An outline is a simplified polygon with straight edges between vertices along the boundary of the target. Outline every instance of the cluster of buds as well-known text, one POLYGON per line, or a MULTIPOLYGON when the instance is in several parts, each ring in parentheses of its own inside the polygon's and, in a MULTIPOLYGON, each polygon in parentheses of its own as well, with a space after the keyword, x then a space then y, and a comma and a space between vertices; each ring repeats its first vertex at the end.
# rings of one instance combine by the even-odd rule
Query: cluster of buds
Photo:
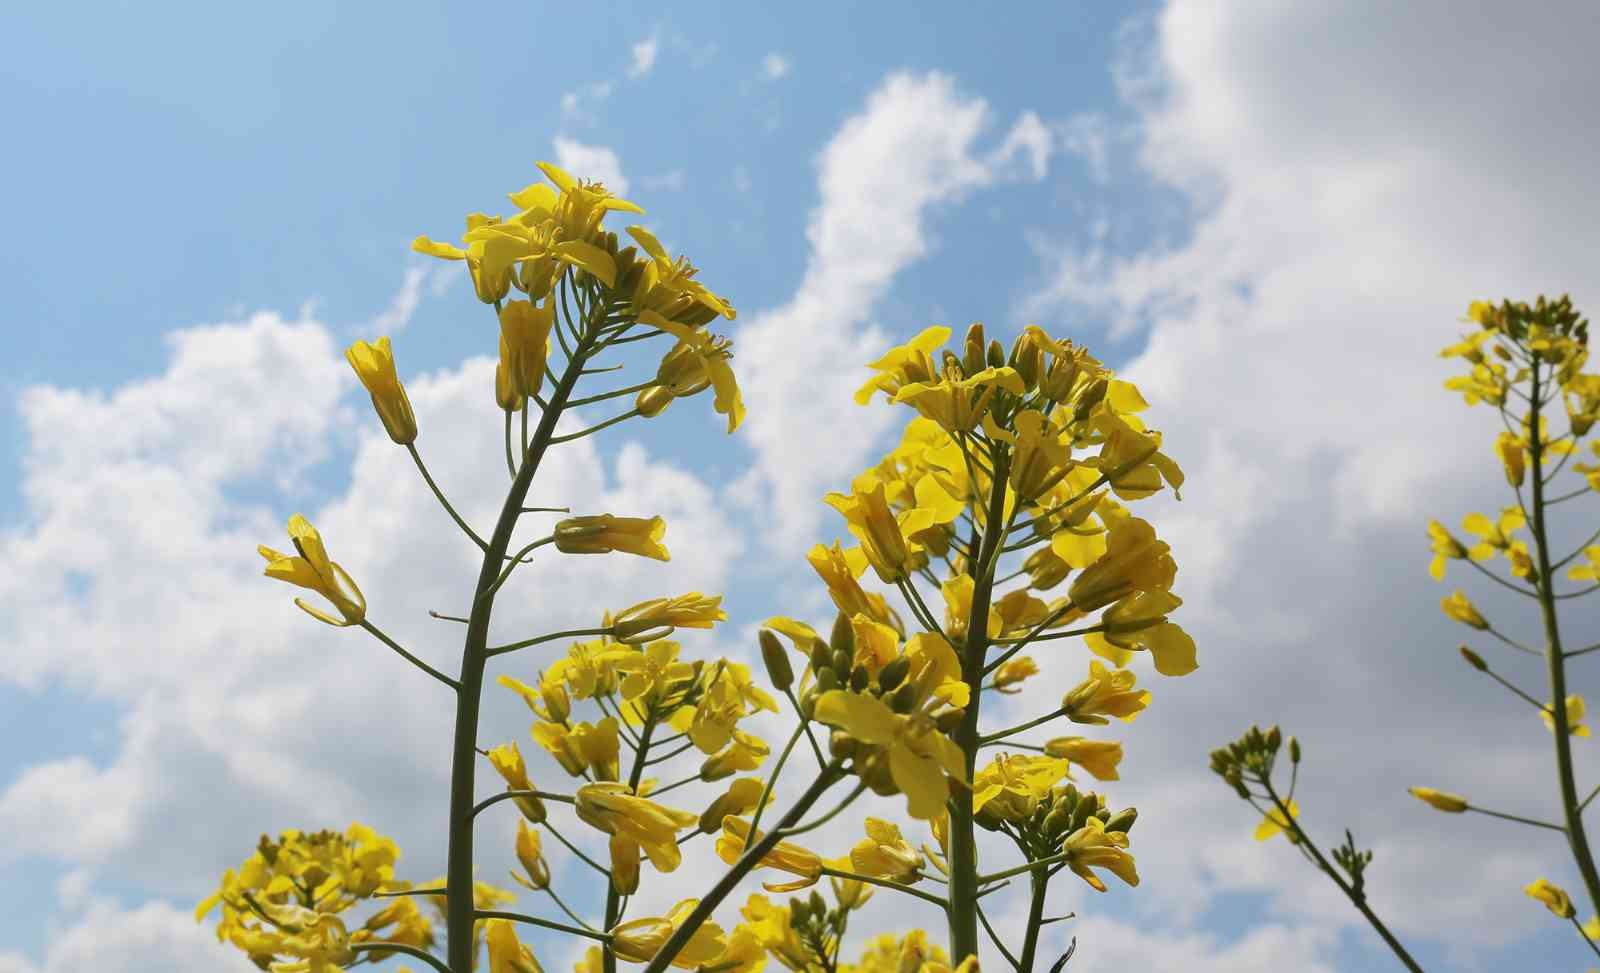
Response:
MULTIPOLYGON (((1243 799, 1253 797, 1247 786, 1247 781, 1260 782, 1270 778, 1284 739, 1278 726, 1274 725, 1264 733, 1259 726, 1253 726, 1237 740, 1210 753, 1210 768, 1239 793, 1243 799)), ((1290 737, 1288 743, 1290 762, 1297 765, 1301 758, 1301 750, 1297 739, 1290 737)))

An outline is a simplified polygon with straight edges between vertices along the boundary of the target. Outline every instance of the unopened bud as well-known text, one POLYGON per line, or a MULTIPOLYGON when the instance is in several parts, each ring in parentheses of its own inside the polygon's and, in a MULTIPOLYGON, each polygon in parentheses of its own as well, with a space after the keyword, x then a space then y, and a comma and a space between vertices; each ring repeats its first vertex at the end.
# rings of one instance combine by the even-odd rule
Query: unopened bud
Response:
POLYGON ((769 630, 764 629, 759 632, 758 641, 769 679, 774 687, 780 691, 786 690, 792 685, 794 676, 792 667, 785 649, 779 641, 776 635, 769 630))
POLYGON ((1459 647, 1459 651, 1462 657, 1467 663, 1480 672, 1488 672, 1488 667, 1485 661, 1476 653, 1464 644, 1459 647))
POLYGON ((1266 748, 1273 752, 1277 752, 1281 745, 1282 739, 1280 728, 1275 725, 1271 729, 1266 736, 1266 748))
POLYGON ((849 683, 852 690, 858 693, 864 692, 869 684, 870 678, 870 674, 864 665, 858 665, 851 671, 849 683))
POLYGON ((843 652, 847 659, 853 657, 855 646, 854 633, 850 618, 842 611, 837 614, 829 639, 829 646, 835 652, 843 652))
POLYGON ((1129 833, 1137 818, 1138 813, 1136 808, 1129 807, 1108 818, 1105 823, 1105 830, 1109 832, 1116 832, 1129 833))
POLYGON ((841 730, 836 730, 831 733, 829 740, 829 751, 837 759, 847 759, 853 756, 856 750, 857 742, 849 733, 841 730))
POLYGON ((909 657, 900 656, 886 664, 879 673, 878 682, 881 688, 886 691, 891 691, 897 688, 909 672, 909 657))
POLYGON ((985 336, 982 324, 975 322, 969 328, 965 336, 962 365, 967 375, 971 376, 983 371, 987 364, 986 359, 985 336))
POLYGON ((1301 759, 1301 748, 1298 739, 1292 736, 1288 740, 1289 746, 1289 754, 1291 763, 1298 764, 1301 759))
POLYGON ((890 698, 890 705, 894 712, 902 714, 909 713, 915 708, 917 701, 917 691, 915 685, 907 683, 901 686, 890 698))

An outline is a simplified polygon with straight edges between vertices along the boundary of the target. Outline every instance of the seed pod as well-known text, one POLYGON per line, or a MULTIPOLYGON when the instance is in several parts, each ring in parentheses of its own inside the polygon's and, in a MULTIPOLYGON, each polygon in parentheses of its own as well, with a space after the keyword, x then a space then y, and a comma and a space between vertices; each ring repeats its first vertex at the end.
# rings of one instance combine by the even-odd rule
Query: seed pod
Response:
POLYGON ((1480 672, 1488 672, 1488 667, 1485 661, 1475 652, 1465 645, 1460 645, 1459 649, 1461 656, 1467 663, 1480 672))
POLYGON ((890 706, 897 713, 905 714, 910 712, 915 708, 917 700, 917 691, 914 685, 909 683, 900 686, 890 698, 890 706))
POLYGON ((850 675, 852 664, 852 657, 850 653, 836 648, 831 655, 831 666, 842 682, 850 675))
POLYGON ((827 692, 839 688, 839 679, 836 671, 831 668, 824 668, 816 673, 816 689, 820 692, 827 692))
POLYGON ((878 683, 884 691, 891 691, 897 688, 907 675, 909 668, 909 658, 905 656, 899 656, 885 665, 878 675, 878 683))
POLYGON ((792 685, 794 674, 786 651, 774 633, 763 628, 758 635, 758 642, 769 679, 774 687, 780 691, 788 689, 792 685))
POLYGON ((864 665, 858 665, 851 671, 849 683, 853 691, 860 693, 865 691, 870 681, 870 674, 864 665))

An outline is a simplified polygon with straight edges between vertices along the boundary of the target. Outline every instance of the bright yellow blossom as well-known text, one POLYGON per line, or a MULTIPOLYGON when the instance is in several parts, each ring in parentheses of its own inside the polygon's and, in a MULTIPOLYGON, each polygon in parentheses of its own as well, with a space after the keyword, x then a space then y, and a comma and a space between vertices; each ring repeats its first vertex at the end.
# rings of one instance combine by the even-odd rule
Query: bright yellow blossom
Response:
POLYGON ((860 743, 887 747, 890 772, 895 785, 908 798, 908 814, 926 821, 941 812, 948 797, 947 777, 966 787, 965 761, 961 750, 937 728, 932 719, 923 713, 897 714, 880 697, 833 689, 817 700, 814 717, 817 721, 844 729, 860 743))
POLYGON ((995 670, 992 685, 999 692, 1007 694, 1015 694, 1021 691, 1021 684, 1027 679, 1039 674, 1039 668, 1031 657, 1024 655, 1006 661, 995 670))
POLYGON ((1136 676, 1129 670, 1109 670, 1097 661, 1090 660, 1088 678, 1066 694, 1061 709, 1072 722, 1091 724, 1105 724, 1109 722, 1105 717, 1110 715, 1131 723, 1148 704, 1151 695, 1148 690, 1134 691, 1136 676))
POLYGON ((904 839, 898 827, 892 822, 869 816, 864 823, 866 836, 852 847, 849 857, 850 870, 863 875, 885 878, 905 885, 919 880, 925 862, 923 854, 910 846, 904 839))
POLYGON ((499 313, 502 339, 504 343, 507 376, 511 389, 526 400, 541 394, 544 379, 550 334, 555 322, 555 309, 549 297, 541 305, 522 300, 506 301, 499 313))
POLYGON ((1495 450, 1502 462, 1508 483, 1513 487, 1520 487, 1524 481, 1526 470, 1526 464, 1523 440, 1507 431, 1502 431, 1496 439, 1495 450))
POLYGON ((608 513, 595 516, 581 516, 564 519, 556 523, 553 533, 555 546, 564 553, 591 554, 621 551, 662 561, 671 560, 668 551, 660 542, 667 526, 661 517, 641 518, 616 517, 608 513))
MULTIPOLYGON (((1566 717, 1569 734, 1580 737, 1588 737, 1591 731, 1582 721, 1585 715, 1586 707, 1583 697, 1578 694, 1569 694, 1566 698, 1565 705, 1566 717)), ((1541 719, 1551 732, 1555 732, 1555 721, 1548 703, 1540 713, 1541 719)))
POLYGON ((1183 604, 1181 599, 1169 591, 1157 589, 1139 592, 1112 605, 1102 616, 1104 631, 1085 634, 1085 642, 1092 652, 1109 659, 1119 666, 1124 665, 1133 650, 1146 649, 1150 651, 1156 670, 1163 675, 1180 677, 1197 669, 1195 645, 1192 638, 1179 626, 1166 620, 1167 614, 1183 604))
POLYGON ((606 834, 622 835, 636 842, 659 871, 670 872, 681 862, 681 854, 676 843, 677 831, 698 823, 699 816, 689 812, 668 808, 632 794, 625 784, 602 782, 579 787, 575 806, 578 817, 606 834))
POLYGON ((1033 814, 1039 803, 1067 773, 1069 765, 1067 760, 1046 755, 998 754, 993 761, 976 773, 973 782, 973 813, 991 825, 1006 821, 1016 822, 1025 820, 1033 814))
MULTIPOLYGON (((798 881, 763 885, 770 892, 784 892, 793 891, 813 885, 821 875, 822 861, 816 853, 792 842, 780 841, 759 860, 758 867, 769 867, 788 872, 799 877, 798 881)), ((729 865, 736 864, 749 845, 762 839, 762 833, 756 832, 752 837, 749 821, 732 815, 723 818, 721 835, 717 840, 715 848, 719 857, 729 865)))
POLYGON ((1575 909, 1567 892, 1544 878, 1540 878, 1524 888, 1525 894, 1541 902, 1555 915, 1564 919, 1571 919, 1575 914, 1575 909))
POLYGON ((1125 851, 1128 841, 1126 833, 1105 831, 1104 823, 1095 817, 1089 817, 1083 826, 1066 838, 1063 844, 1063 852, 1068 856, 1066 862, 1069 868, 1097 891, 1106 892, 1107 886, 1090 868, 1097 867, 1107 869, 1129 886, 1137 886, 1139 881, 1133 857, 1125 851))
POLYGON ((690 592, 680 596, 653 599, 633 605, 617 614, 613 625, 615 636, 619 641, 636 641, 645 635, 657 638, 676 628, 711 629, 716 622, 727 620, 728 615, 720 608, 721 596, 707 596, 697 592, 690 592))
POLYGON ((1479 630, 1489 629, 1489 624, 1461 590, 1457 589, 1453 594, 1441 600, 1441 609, 1449 618, 1479 630))
POLYGON ((1046 753, 1069 760, 1073 764, 1082 767, 1098 780, 1119 780, 1118 766, 1123 755, 1122 744, 1116 741, 1096 740, 1080 737, 1059 737, 1047 741, 1044 748, 1046 753))
POLYGON ((950 433, 970 432, 978 427, 992 405, 995 395, 1002 391, 1019 396, 1026 388, 1020 375, 1010 367, 989 367, 975 374, 964 377, 942 377, 933 381, 914 382, 903 386, 894 395, 892 401, 896 403, 910 403, 923 416, 933 420, 950 433))
MULTIPOLYGON (((613 948, 618 958, 631 962, 644 963, 651 960, 676 930, 682 926, 698 905, 698 899, 687 899, 677 904, 665 917, 636 919, 619 925, 610 930, 613 948)), ((671 961, 671 965, 686 969, 693 969, 716 959, 727 948, 726 938, 721 926, 709 920, 697 927, 684 947, 671 961)))
POLYGON ((931 356, 931 352, 947 341, 952 330, 944 326, 933 326, 922 331, 907 344, 894 348, 869 366, 877 373, 857 390, 854 400, 861 405, 866 405, 874 392, 882 391, 892 401, 903 386, 934 380, 939 371, 931 356))
MULTIPOLYGON (((507 790, 534 790, 528 778, 524 761, 516 743, 512 742, 491 749, 487 754, 490 763, 506 782, 507 790)), ((527 820, 537 824, 546 820, 546 811, 542 802, 538 797, 526 796, 512 799, 527 820)))
MULTIPOLYGON (((1264 815, 1263 819, 1254 832, 1255 841, 1265 841, 1280 833, 1289 831, 1289 819, 1294 819, 1298 817, 1299 809, 1296 801, 1291 800, 1287 802, 1288 820, 1284 817, 1283 813, 1276 807, 1269 809, 1264 815)), ((1289 840, 1294 841, 1293 835, 1289 833, 1289 840)))
POLYGON ((1449 533, 1448 529, 1434 519, 1428 522, 1428 532, 1434 556, 1429 565, 1430 576, 1436 581, 1442 581, 1445 571, 1445 563, 1447 559, 1461 559, 1467 556, 1467 549, 1449 533))
POLYGON ((862 550, 882 581, 888 585, 906 579, 912 569, 912 547, 906 538, 934 524, 934 512, 921 508, 913 508, 896 515, 888 506, 883 482, 877 481, 868 489, 855 489, 851 495, 830 492, 824 500, 846 518, 848 530, 861 542, 862 550))
POLYGON ((404 387, 397 375, 389 337, 385 336, 372 343, 357 341, 347 348, 346 356, 370 396, 373 406, 391 439, 397 444, 406 445, 415 441, 417 434, 416 421, 404 387))
POLYGON ((488 950, 489 973, 542 973, 542 969, 530 949, 518 939, 512 921, 492 917, 484 922, 484 936, 488 950))
POLYGON ((519 819, 515 847, 515 853, 526 874, 511 873, 514 880, 532 890, 542 890, 550 885, 550 875, 547 864, 542 854, 539 831, 528 829, 523 821, 519 819))
POLYGON ((1411 795, 1440 811, 1451 813, 1461 813, 1468 809, 1468 802, 1466 798, 1452 793, 1440 791, 1426 787, 1412 787, 1407 789, 1411 795))
POLYGON ((339 564, 329 559, 320 535, 305 517, 297 513, 288 520, 288 531, 298 556, 288 555, 264 546, 258 546, 258 552, 267 562, 265 575, 320 593, 339 611, 342 621, 296 597, 294 604, 317 619, 338 628, 363 623, 367 603, 356 584, 339 564))
POLYGON ((1177 569, 1167 544, 1157 538, 1153 526, 1141 519, 1131 517, 1110 529, 1105 554, 1081 572, 1069 588, 1068 595, 1075 607, 1086 613, 1138 592, 1170 588, 1177 569))

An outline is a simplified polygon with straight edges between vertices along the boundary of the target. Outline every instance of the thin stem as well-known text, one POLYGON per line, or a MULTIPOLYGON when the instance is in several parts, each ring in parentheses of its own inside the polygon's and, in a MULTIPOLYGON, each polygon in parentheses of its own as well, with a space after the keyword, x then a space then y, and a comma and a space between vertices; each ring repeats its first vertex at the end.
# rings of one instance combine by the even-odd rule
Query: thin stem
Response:
MULTIPOLYGON (((656 726, 656 711, 652 703, 635 749, 634 759, 627 783, 630 793, 636 793, 645 768, 652 736, 656 726)), ((603 926, 608 930, 614 928, 623 915, 620 892, 614 882, 608 882, 606 896, 603 926)), ((617 958, 615 952, 609 945, 603 950, 602 965, 604 973, 615 973, 617 958)))
POLYGON ((820 768, 827 766, 828 762, 810 729, 810 719, 804 715, 791 687, 785 687, 784 694, 794 708, 820 768))
POLYGON ((985 884, 1028 872, 1032 872, 1068 860, 1071 852, 1064 852, 1047 858, 1034 860, 993 874, 980 876, 978 880, 980 884, 985 884))
POLYGON ((1051 721, 1065 715, 1065 711, 1058 709, 1042 716, 995 733, 980 737, 979 745, 992 744, 1002 740, 1006 737, 1024 731, 1051 721))
POLYGON ((439 620, 443 620, 465 624, 469 623, 469 619, 457 616, 447 615, 434 610, 428 610, 429 616, 439 620))
POLYGON ((487 550, 488 545, 464 520, 446 498, 431 476, 413 443, 407 443, 406 447, 421 474, 439 502, 462 531, 466 533, 480 550, 487 550))
POLYGON ((486 648, 485 652, 489 657, 544 643, 565 638, 579 637, 589 635, 603 635, 611 632, 612 628, 592 628, 588 629, 567 630, 553 633, 509 644, 486 648))
POLYGON ((593 926, 573 911, 555 891, 553 887, 547 884, 543 889, 566 915, 585 928, 593 930, 593 926))
POLYGON ((838 806, 813 821, 803 825, 798 825, 790 829, 786 829, 781 833, 781 838, 786 839, 793 836, 808 832, 824 825, 852 804, 867 788, 866 783, 860 783, 844 799, 838 806))
POLYGON ((1488 626, 1487 630, 1493 636, 1506 645, 1519 651, 1529 654, 1542 657, 1543 653, 1539 652, 1538 650, 1511 639, 1497 630, 1492 626, 1488 626))
POLYGON ((596 433, 604 429, 640 414, 636 407, 624 413, 577 432, 553 438, 552 443, 563 443, 573 441, 596 433))
POLYGON ((1549 712, 1551 707, 1537 700, 1508 681, 1492 670, 1485 668, 1484 672, 1508 690, 1542 712, 1549 712))
POLYGON ((1515 822, 1565 833, 1565 828, 1559 825, 1486 809, 1469 804, 1465 809, 1493 817, 1515 822))
POLYGON ((1587 654, 1595 651, 1600 650, 1600 643, 1587 646, 1581 649, 1570 651, 1565 653, 1566 658, 1571 658, 1587 654))
POLYGON ((1579 806, 1580 813, 1592 802, 1597 795, 1600 795, 1600 784, 1595 787, 1579 806))
POLYGON ((790 737, 767 780, 763 791, 758 801, 750 823, 749 834, 754 837, 757 833, 757 828, 774 788, 777 778, 800 736, 800 732, 798 728, 790 737))
MULTIPOLYGON (((1593 533, 1586 540, 1566 556, 1552 565, 1552 570, 1557 570, 1565 565, 1575 558, 1600 538, 1600 528, 1593 533)), ((1547 501, 1546 506, 1551 502, 1547 501)))
POLYGON ((475 918, 499 918, 537 926, 595 940, 609 945, 612 937, 606 933, 519 913, 496 910, 475 910, 475 918))
POLYGON ((949 905, 944 899, 918 889, 886 879, 834 868, 824 865, 821 870, 822 875, 866 883, 899 891, 928 902, 937 906, 942 910, 948 911, 949 905))
POLYGON ((622 396, 639 392, 656 386, 662 383, 652 380, 621 389, 573 400, 569 403, 569 407, 574 407, 591 404, 622 396))
POLYGON ((441 960, 422 949, 405 944, 385 942, 352 943, 349 948, 357 954, 376 951, 397 952, 425 961, 428 965, 442 973, 451 973, 450 969, 441 960))
POLYGON ((509 475, 514 482, 516 476, 516 468, 511 444, 512 438, 512 410, 505 410, 504 437, 505 456, 509 475))
POLYGON ((525 563, 524 558, 533 550, 544 545, 554 542, 554 534, 527 544, 514 555, 508 558, 504 568, 487 588, 481 588, 476 600, 480 602, 486 599, 491 599, 519 564, 525 563))
POLYGON ((1563 502, 1584 494, 1592 492, 1588 485, 1584 487, 1567 493, 1555 498, 1548 499, 1546 502, 1547 506, 1563 502))
POLYGON ((1597 945, 1588 935, 1574 913, 1568 917, 1586 944, 1598 956, 1600 956, 1600 945, 1597 945))
POLYGON ((596 862, 567 839, 547 821, 542 826, 547 830, 562 844, 570 851, 596 871, 609 879, 611 874, 610 870, 596 862))
POLYGON ((1049 879, 1047 875, 1036 872, 1030 875, 1030 890, 1031 894, 1028 920, 1025 929, 1025 939, 1020 962, 1021 969, 1032 971, 1039 938, 1043 924, 1042 919, 1047 893, 1049 879))
POLYGON ((454 690, 460 691, 460 684, 455 680, 429 665, 402 647, 364 618, 360 623, 361 627, 379 639, 400 655, 419 668, 454 690))
POLYGON ((503 801, 521 798, 532 798, 571 805, 575 804, 575 800, 572 796, 535 790, 515 789, 502 792, 491 796, 475 804, 471 812, 474 817, 487 808, 503 801))
POLYGON ((1465 562, 1488 578, 1501 586, 1530 598, 1538 599, 1539 595, 1535 590, 1526 588, 1507 581, 1489 571, 1477 562, 1469 558, 1465 562))

